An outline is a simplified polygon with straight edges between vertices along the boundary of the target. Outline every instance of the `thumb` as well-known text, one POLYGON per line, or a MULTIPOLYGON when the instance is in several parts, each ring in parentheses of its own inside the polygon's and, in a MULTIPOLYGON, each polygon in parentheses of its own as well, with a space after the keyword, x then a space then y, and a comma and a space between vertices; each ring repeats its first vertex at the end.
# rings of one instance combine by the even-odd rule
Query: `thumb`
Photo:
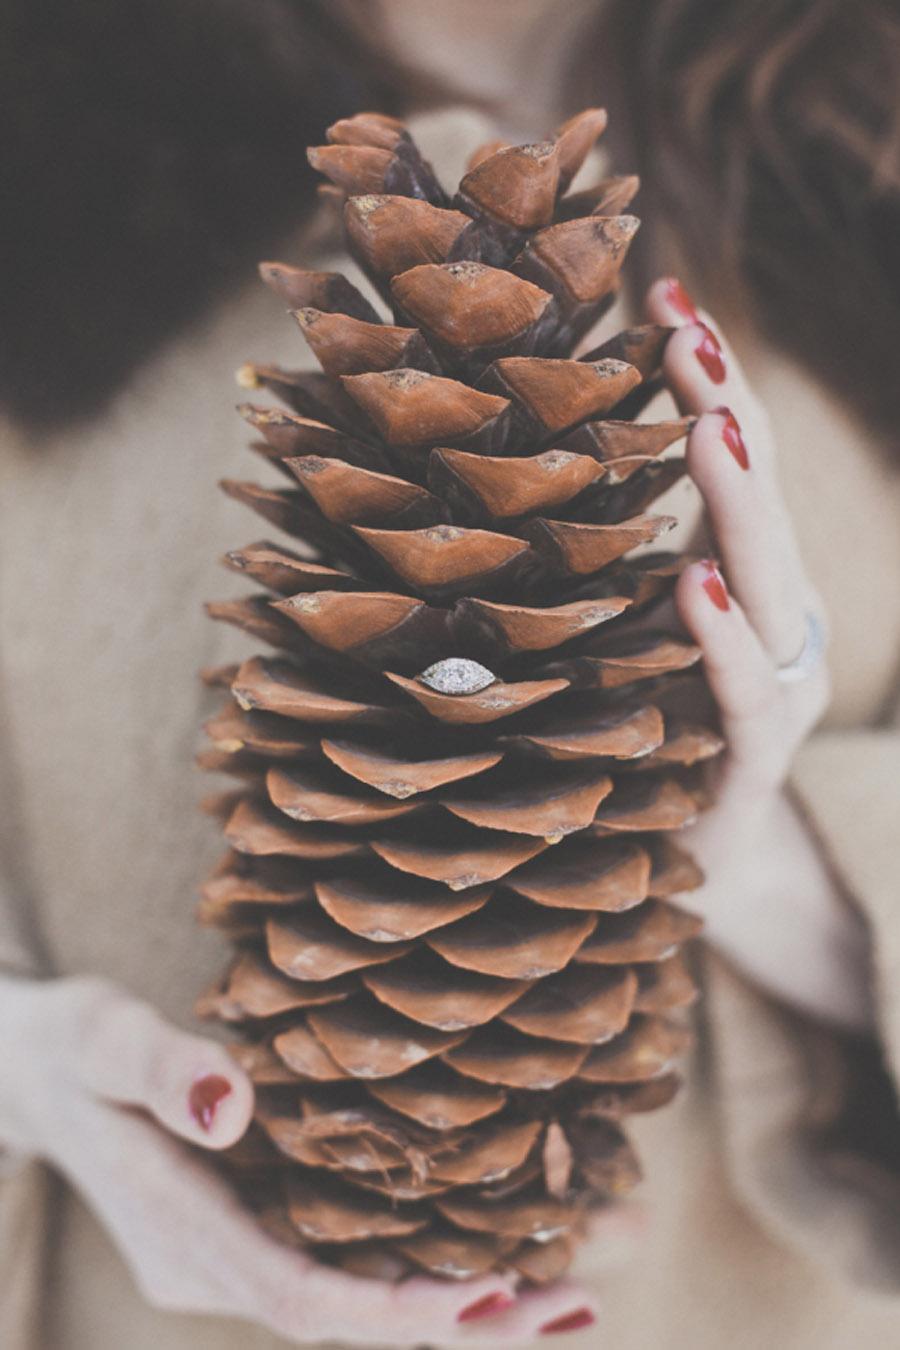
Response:
POLYGON ((171 1026, 148 1004, 111 985, 87 980, 77 993, 81 1004, 70 1028, 74 1041, 70 1065, 83 1085, 95 1095, 114 1104, 148 1110, 166 1129, 193 1143, 214 1150, 230 1147, 245 1133, 253 1113, 254 1091, 249 1079, 220 1044, 171 1026))

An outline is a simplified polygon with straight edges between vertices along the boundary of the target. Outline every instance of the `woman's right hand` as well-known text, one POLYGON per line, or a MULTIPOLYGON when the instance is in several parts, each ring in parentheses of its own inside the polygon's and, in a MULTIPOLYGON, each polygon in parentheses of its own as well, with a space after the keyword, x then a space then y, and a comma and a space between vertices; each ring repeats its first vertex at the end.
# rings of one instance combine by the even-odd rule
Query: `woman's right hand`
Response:
MULTIPOLYGON (((337 1341, 358 1345, 503 1346, 528 1344, 537 1334, 576 1329, 593 1319, 593 1300, 571 1282, 518 1294, 510 1277, 493 1274, 462 1285, 416 1277, 395 1285, 360 1279, 321 1265, 265 1236, 231 1191, 185 1143, 219 1151, 235 1143, 246 1130, 253 1111, 253 1086, 220 1044, 170 1027, 152 1008, 104 981, 76 977, 43 983, 5 978, 0 979, 0 1024, 4 1029, 4 1062, 0 1079, 0 1146, 45 1159, 69 1178, 110 1234, 146 1299, 159 1309, 239 1318, 261 1324, 293 1344, 337 1341)), ((596 1240, 618 1249, 629 1235, 630 1219, 613 1208, 601 1221, 596 1240)))

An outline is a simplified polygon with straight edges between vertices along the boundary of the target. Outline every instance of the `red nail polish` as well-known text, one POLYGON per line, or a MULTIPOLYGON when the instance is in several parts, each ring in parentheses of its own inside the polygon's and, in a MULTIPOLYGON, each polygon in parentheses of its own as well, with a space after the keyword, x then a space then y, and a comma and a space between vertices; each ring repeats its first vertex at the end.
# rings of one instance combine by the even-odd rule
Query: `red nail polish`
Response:
POLYGON ((722 431, 722 440, 736 461, 743 470, 749 470, 750 466, 749 455, 739 424, 730 409, 724 406, 720 406, 713 410, 724 418, 724 425, 722 431))
POLYGON ((730 610, 730 603, 723 579, 713 560, 702 560, 707 572, 707 577, 702 583, 704 589, 714 605, 722 612, 730 610))
POLYGON ((218 1104, 233 1091, 231 1085, 224 1077, 216 1075, 208 1075, 194 1082, 189 1094, 189 1107, 191 1114, 203 1130, 207 1132, 212 1128, 218 1104))
POLYGON ((695 348, 696 357, 711 381, 716 384, 722 384, 726 377, 726 369, 721 347, 714 333, 706 325, 701 323, 700 327, 703 333, 701 340, 695 348))
POLYGON ((665 293, 668 304, 687 320, 693 323, 698 322, 698 315, 692 300, 678 279, 673 277, 667 279, 665 293))
POLYGON ((554 1334, 573 1331, 593 1324, 596 1320, 594 1314, 587 1308, 583 1308, 563 1316, 542 1326, 540 1330, 540 1334, 554 1334))
POLYGON ((515 1299, 509 1294, 502 1291, 498 1291, 486 1295, 463 1309, 458 1315, 457 1320, 461 1323, 472 1321, 499 1313, 506 1310, 514 1305, 515 1299))

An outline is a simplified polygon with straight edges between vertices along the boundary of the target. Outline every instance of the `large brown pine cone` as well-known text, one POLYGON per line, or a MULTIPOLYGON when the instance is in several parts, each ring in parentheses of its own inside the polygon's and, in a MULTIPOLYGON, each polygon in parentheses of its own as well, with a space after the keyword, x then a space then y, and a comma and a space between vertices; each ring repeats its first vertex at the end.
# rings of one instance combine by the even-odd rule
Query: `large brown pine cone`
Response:
POLYGON ((208 677, 230 689, 202 763, 239 776, 241 789, 218 800, 231 852, 203 890, 201 919, 224 928, 237 948, 232 966, 200 1010, 243 1027, 238 1055, 259 1088, 258 1123, 231 1163, 270 1229, 354 1270, 391 1275, 411 1268, 462 1279, 501 1265, 545 1281, 567 1266, 588 1210, 628 1191, 640 1176, 621 1118, 667 1103, 678 1086, 672 1065, 689 1039, 681 1015, 696 993, 679 948, 700 926, 668 898, 699 883, 696 868, 669 836, 694 818, 702 794, 691 768, 721 747, 712 731, 671 718, 667 701, 699 652, 647 618, 670 593, 681 564, 673 555, 632 550, 662 535, 672 522, 646 508, 684 472, 681 458, 658 457, 687 433, 688 419, 640 424, 669 331, 652 325, 621 332, 575 361, 569 354, 611 303, 637 219, 625 212, 638 182, 614 177, 573 195, 566 190, 606 120, 588 109, 542 144, 483 149, 450 201, 399 121, 370 113, 339 122, 310 157, 342 205, 349 249, 373 283, 373 303, 341 275, 264 263, 261 273, 291 310, 324 373, 247 366, 243 383, 274 392, 291 411, 247 404, 240 410, 265 440, 254 446, 291 486, 228 482, 225 489, 300 543, 255 542, 226 560, 265 590, 209 609, 280 650, 208 677))

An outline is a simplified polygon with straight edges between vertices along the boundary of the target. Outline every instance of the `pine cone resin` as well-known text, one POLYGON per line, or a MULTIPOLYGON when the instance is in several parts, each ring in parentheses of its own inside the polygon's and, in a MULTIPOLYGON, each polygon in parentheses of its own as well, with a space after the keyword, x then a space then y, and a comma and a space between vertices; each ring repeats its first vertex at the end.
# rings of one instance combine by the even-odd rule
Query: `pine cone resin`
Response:
POLYGON ((589 108, 542 144, 477 151, 454 197, 447 196, 400 121, 368 113, 339 122, 309 158, 342 200, 347 248, 372 284, 371 299, 341 275, 265 262, 260 272, 292 314, 322 371, 244 366, 240 381, 275 398, 240 406, 278 480, 222 485, 279 532, 226 557, 258 590, 209 609, 269 649, 207 679, 226 694, 201 762, 240 786, 215 800, 230 851, 203 888, 200 915, 234 943, 234 961, 199 1009, 240 1029, 234 1053, 258 1087, 253 1130, 229 1158, 230 1171, 269 1231, 349 1270, 393 1278, 413 1270, 461 1280, 504 1267, 535 1283, 551 1280, 567 1267, 591 1209, 625 1195, 641 1175, 624 1127, 630 1114, 662 1107, 678 1089, 676 1065, 690 1038, 683 1017, 696 992, 681 950, 700 924, 670 899, 701 880, 672 837, 703 804, 702 764, 722 747, 710 728, 681 723, 671 710, 697 676, 698 650, 652 618, 672 589, 684 559, 649 548, 674 522, 650 507, 685 472, 682 458, 662 453, 685 437, 690 420, 636 421, 652 394, 668 330, 649 324, 617 334, 576 360, 571 352, 611 305, 637 220, 626 212, 638 180, 619 176, 573 194, 567 188, 606 120, 589 108))

